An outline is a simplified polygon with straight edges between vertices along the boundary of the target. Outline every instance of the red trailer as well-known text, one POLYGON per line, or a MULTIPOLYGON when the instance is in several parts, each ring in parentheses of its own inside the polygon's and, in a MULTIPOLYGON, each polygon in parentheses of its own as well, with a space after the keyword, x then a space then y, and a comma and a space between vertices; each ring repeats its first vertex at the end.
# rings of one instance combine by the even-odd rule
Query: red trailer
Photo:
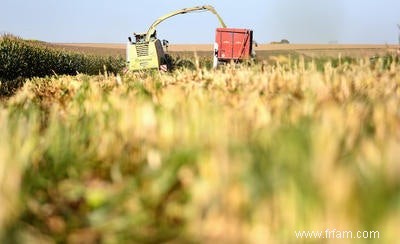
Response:
POLYGON ((248 29, 230 28, 217 28, 216 31, 215 50, 215 54, 214 65, 218 65, 215 62, 224 62, 248 60, 252 57, 253 47, 253 31, 248 29))

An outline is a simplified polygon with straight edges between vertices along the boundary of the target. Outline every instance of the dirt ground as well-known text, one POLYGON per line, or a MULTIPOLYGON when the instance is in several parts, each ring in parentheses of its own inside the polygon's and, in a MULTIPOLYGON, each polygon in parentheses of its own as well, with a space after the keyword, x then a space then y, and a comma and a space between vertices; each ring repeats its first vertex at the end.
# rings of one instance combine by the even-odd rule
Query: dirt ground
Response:
MULTIPOLYGON (((399 45, 378 45, 362 44, 358 45, 354 44, 349 45, 343 44, 266 44, 262 44, 255 48, 256 53, 261 57, 264 57, 272 55, 278 55, 297 54, 312 57, 319 57, 323 56, 332 57, 344 56, 355 57, 370 57, 376 55, 381 55, 389 53, 395 53, 400 47, 399 45)), ((125 56, 126 45, 117 43, 57 43, 52 46, 73 51, 79 51, 87 53, 102 55, 125 56)), ((206 44, 190 45, 180 44, 178 45, 171 45, 167 48, 169 52, 186 55, 196 52, 200 56, 204 56, 211 55, 213 48, 213 44, 206 44)))

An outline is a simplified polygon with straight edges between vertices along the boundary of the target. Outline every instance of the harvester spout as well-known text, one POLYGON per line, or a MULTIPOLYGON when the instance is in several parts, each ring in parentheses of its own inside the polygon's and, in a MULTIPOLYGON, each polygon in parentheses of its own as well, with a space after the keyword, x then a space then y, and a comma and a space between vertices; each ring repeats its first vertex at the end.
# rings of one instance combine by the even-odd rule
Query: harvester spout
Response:
POLYGON ((146 34, 146 40, 147 42, 151 40, 152 38, 156 38, 155 36, 156 28, 160 23, 167 19, 180 14, 185 14, 190 12, 201 11, 209 11, 215 15, 218 19, 222 28, 226 28, 226 24, 224 22, 221 17, 213 7, 209 5, 205 5, 203 6, 199 6, 190 8, 186 8, 176 11, 172 12, 161 17, 154 22, 150 27, 146 34))

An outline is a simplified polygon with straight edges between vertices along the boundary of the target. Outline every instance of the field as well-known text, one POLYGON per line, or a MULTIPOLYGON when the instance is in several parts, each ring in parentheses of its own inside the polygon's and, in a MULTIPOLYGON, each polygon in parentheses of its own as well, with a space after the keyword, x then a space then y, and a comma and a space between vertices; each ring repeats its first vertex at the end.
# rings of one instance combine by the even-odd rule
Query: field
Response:
MULTIPOLYGON (((297 239, 295 231, 306 231, 378 231, 376 238, 344 239, 344 243, 397 243, 400 220, 400 64, 398 57, 392 56, 370 59, 368 55, 379 49, 368 47, 356 50, 367 58, 335 59, 315 62, 310 55, 303 57, 271 57, 271 63, 265 60, 253 65, 229 66, 214 70, 199 66, 190 69, 180 68, 170 73, 148 72, 122 74, 101 70, 98 74, 52 75, 27 79, 20 88, 0 101, 0 243, 303 243, 335 242, 339 239, 297 239)), ((295 52, 306 52, 303 46, 295 52)))
MULTIPOLYGON (((271 56, 280 55, 286 55, 290 54, 295 55, 300 55, 308 57, 315 57, 315 58, 323 56, 336 58, 340 55, 344 57, 354 57, 358 58, 371 57, 377 55, 384 55, 388 53, 396 53, 396 50, 400 47, 397 45, 366 45, 326 44, 262 44, 255 48, 257 55, 260 59, 265 59, 271 56)), ((125 44, 117 44, 81 43, 58 43, 53 46, 67 50, 80 51, 91 53, 96 53, 102 55, 116 55, 125 56, 125 44)), ((213 45, 203 44, 193 45, 177 44, 175 45, 170 45, 168 49, 171 53, 176 55, 193 56, 194 51, 200 56, 204 56, 211 57, 213 48, 213 45)))

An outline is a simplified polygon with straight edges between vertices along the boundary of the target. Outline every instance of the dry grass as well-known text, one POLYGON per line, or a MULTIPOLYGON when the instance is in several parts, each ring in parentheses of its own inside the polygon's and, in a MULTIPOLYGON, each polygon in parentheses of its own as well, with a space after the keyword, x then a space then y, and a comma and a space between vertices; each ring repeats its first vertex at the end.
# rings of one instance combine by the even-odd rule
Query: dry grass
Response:
POLYGON ((181 242, 262 243, 295 243, 294 230, 336 230, 380 230, 379 242, 394 243, 398 239, 400 183, 399 151, 400 147, 400 67, 394 63, 384 70, 378 61, 373 67, 367 60, 334 68, 328 63, 321 73, 312 63, 308 65, 301 61, 292 65, 265 65, 237 68, 227 67, 217 71, 197 70, 181 70, 170 74, 139 73, 118 77, 106 75, 35 79, 27 82, 23 89, 0 107, 0 163, 0 200, 2 204, 0 222, 5 242, 16 240, 23 242, 59 242, 114 243, 175 241, 181 242))

